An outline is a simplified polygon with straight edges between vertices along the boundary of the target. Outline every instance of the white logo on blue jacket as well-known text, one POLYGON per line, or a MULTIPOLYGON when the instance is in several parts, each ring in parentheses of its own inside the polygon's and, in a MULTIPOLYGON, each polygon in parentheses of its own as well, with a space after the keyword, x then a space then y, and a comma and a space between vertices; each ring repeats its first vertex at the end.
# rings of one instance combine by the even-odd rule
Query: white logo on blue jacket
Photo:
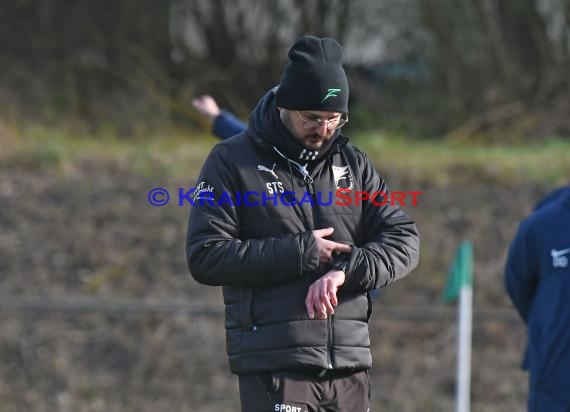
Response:
POLYGON ((570 248, 560 250, 552 249, 550 253, 553 260, 553 267, 555 267, 564 268, 568 266, 568 257, 564 255, 566 255, 570 252, 570 248))

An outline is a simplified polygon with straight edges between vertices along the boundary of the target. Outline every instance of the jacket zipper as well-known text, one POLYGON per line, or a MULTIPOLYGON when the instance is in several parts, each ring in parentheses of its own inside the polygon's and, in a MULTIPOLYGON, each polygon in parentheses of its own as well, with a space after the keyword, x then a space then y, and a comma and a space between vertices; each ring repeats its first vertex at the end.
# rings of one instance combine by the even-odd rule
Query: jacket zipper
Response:
MULTIPOLYGON (((332 347, 334 336, 334 331, 332 325, 333 317, 334 315, 327 316, 327 369, 333 369, 333 365, 334 361, 332 351, 332 347)), ((313 178, 309 175, 305 175, 304 180, 309 193, 313 201, 312 205, 313 213, 313 219, 315 219, 316 214, 316 210, 317 201, 316 196, 313 185, 313 178)), ((317 228, 317 222, 313 221, 313 226, 317 228)))
MULTIPOLYGON (((274 147, 274 149, 281 157, 289 162, 289 164, 294 164, 297 170, 301 175, 305 183, 305 185, 312 199, 313 223, 313 227, 317 227, 315 221, 317 200, 313 185, 314 179, 308 171, 306 165, 303 166, 296 162, 287 158, 287 157, 274 147)), ((327 369, 333 369, 334 360, 332 353, 332 343, 334 335, 332 325, 332 319, 333 315, 327 317, 327 369)), ((316 170, 313 170, 313 175, 316 174, 316 170)))
MULTIPOLYGON (((282 153, 275 147, 273 147, 276 153, 282 158, 287 161, 289 165, 294 164, 298 173, 301 175, 312 199, 313 219, 313 227, 317 227, 315 220, 315 211, 318 200, 315 193, 313 185, 314 179, 308 171, 307 169, 307 165, 303 166, 297 162, 290 159, 282 153)), ((334 338, 334 331, 332 325, 334 315, 327 316, 327 369, 333 369, 334 363, 334 358, 332 352, 332 346, 334 338)), ((309 223, 301 210, 306 224, 309 223)), ((316 170, 313 170, 313 175, 316 175, 316 170)), ((258 328, 254 326, 252 330, 256 330, 258 328)))

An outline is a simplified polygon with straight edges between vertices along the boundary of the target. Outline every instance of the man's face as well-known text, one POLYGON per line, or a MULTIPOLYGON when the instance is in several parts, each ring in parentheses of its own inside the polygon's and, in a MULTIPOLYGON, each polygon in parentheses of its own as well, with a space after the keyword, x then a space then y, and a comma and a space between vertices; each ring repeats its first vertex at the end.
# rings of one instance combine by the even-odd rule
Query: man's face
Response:
POLYGON ((337 112, 319 111, 297 111, 284 109, 280 109, 280 117, 285 126, 293 137, 305 147, 312 150, 319 150, 333 135, 337 127, 342 120, 342 113, 337 112))

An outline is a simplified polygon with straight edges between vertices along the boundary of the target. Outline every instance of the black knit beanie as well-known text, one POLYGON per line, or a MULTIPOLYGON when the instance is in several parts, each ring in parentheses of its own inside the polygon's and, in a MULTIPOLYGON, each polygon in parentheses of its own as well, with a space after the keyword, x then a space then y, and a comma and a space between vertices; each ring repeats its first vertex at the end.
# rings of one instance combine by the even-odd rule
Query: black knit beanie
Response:
POLYGON ((311 36, 305 36, 296 41, 289 51, 288 56, 290 61, 286 67, 276 94, 276 103, 278 107, 293 110, 309 110, 330 111, 348 113, 348 102, 349 92, 347 79, 343 66, 343 50, 337 41, 331 38, 319 38, 311 36))

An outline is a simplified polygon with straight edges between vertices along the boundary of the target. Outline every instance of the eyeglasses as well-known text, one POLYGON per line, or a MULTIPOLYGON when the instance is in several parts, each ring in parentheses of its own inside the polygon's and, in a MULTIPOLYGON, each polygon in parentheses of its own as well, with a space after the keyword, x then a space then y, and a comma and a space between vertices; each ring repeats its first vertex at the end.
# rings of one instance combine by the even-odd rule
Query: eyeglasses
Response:
POLYGON ((319 128, 324 124, 328 130, 334 130, 340 128, 348 122, 348 115, 344 114, 339 117, 334 118, 326 120, 320 118, 312 119, 305 119, 299 111, 295 111, 302 120, 302 125, 304 129, 315 130, 319 128))

